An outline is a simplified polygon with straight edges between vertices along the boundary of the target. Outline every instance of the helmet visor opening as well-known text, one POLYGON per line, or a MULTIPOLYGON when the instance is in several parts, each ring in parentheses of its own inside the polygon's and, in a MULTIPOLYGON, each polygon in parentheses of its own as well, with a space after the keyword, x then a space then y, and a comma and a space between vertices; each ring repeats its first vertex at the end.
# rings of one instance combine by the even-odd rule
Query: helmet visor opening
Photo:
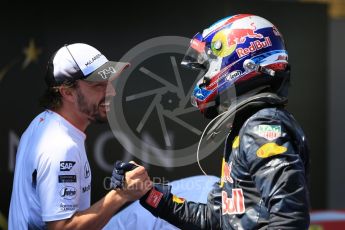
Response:
POLYGON ((203 42, 195 38, 191 40, 191 44, 186 53, 181 63, 181 65, 191 69, 206 70, 209 68, 209 57, 207 54, 207 48, 205 42, 203 42))

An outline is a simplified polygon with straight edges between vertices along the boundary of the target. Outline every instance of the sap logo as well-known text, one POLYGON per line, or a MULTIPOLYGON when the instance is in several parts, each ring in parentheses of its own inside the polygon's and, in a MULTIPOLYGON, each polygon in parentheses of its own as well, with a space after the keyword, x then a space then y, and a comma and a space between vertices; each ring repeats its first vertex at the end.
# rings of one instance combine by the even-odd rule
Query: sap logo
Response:
POLYGON ((60 161, 60 171, 70 171, 75 164, 77 162, 71 161, 60 161))
POLYGON ((70 200, 75 198, 77 194, 77 192, 76 188, 69 186, 67 186, 63 188, 60 191, 60 195, 62 198, 70 200))
POLYGON ((109 67, 98 72, 98 73, 102 78, 103 79, 107 79, 111 74, 115 74, 116 72, 115 68, 111 66, 109 66, 109 67))
POLYGON ((84 193, 90 190, 91 189, 91 185, 89 184, 88 186, 82 187, 82 192, 84 193))

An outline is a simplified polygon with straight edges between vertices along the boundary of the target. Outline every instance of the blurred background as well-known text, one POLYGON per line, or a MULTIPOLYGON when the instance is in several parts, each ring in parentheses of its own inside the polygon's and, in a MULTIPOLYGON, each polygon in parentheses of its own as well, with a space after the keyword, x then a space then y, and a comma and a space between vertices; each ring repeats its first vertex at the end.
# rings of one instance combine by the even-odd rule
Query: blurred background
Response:
MULTIPOLYGON (((292 79, 288 107, 305 130, 311 149, 311 206, 313 210, 324 210, 345 209, 345 200, 342 196, 345 192, 343 173, 345 158, 343 147, 345 124, 344 89, 345 18, 345 0, 255 0, 221 0, 210 2, 174 1, 151 2, 147 1, 135 2, 99 1, 91 3, 83 2, 46 1, 41 3, 2 1, 0 9, 0 104, 1 111, 0 134, 0 187, 1 191, 0 214, 0 229, 6 229, 8 211, 11 193, 16 151, 20 137, 33 118, 43 109, 39 107, 38 101, 45 88, 44 77, 46 63, 50 55, 63 45, 78 42, 87 43, 97 48, 110 60, 125 60, 129 51, 144 41, 161 36, 179 36, 189 38, 221 18, 238 13, 248 13, 260 15, 274 23, 283 35, 286 42, 292 69, 292 79)), ((177 127, 188 129, 188 124, 202 131, 208 122, 198 112, 179 119, 186 122, 177 124, 175 119, 166 119, 166 128, 169 135, 175 135, 175 141, 168 146, 166 141, 159 139, 162 135, 158 120, 157 112, 150 113, 144 126, 138 130, 137 124, 141 122, 152 102, 152 97, 148 96, 139 101, 130 100, 128 96, 153 90, 163 84, 147 77, 140 68, 144 67, 174 85, 178 85, 173 78, 175 69, 171 67, 171 61, 178 63, 183 56, 181 52, 175 52, 168 43, 168 51, 162 54, 148 56, 132 70, 132 74, 121 90, 124 104, 122 116, 133 134, 155 144, 158 150, 154 153, 164 159, 182 149, 187 149, 192 153, 196 152, 196 144, 201 133, 188 134, 186 130, 178 132, 177 127)), ((104 181, 111 173, 112 166, 115 160, 134 160, 145 165, 148 169, 151 176, 167 182, 189 176, 202 174, 196 162, 181 167, 171 167, 172 162, 163 160, 161 165, 151 164, 135 157, 116 139, 107 125, 92 125, 86 131, 87 137, 86 146, 92 173, 92 201, 95 202, 105 194, 104 181)), ((220 176, 222 151, 222 145, 200 162, 208 174, 220 176)), ((178 94, 163 92, 159 102, 164 110, 175 110, 170 102, 175 100, 175 108, 183 99, 178 94)), ((196 74, 177 67, 186 93, 196 78, 196 74)), ((125 135, 127 130, 118 130, 125 135)))

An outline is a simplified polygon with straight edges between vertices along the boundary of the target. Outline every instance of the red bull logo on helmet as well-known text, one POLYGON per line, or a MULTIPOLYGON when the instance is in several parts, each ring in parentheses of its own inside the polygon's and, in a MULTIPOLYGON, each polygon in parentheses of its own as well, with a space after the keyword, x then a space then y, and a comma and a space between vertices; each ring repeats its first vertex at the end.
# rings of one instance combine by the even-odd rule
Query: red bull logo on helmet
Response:
POLYGON ((255 32, 257 30, 253 22, 252 25, 251 23, 252 28, 240 28, 238 29, 234 28, 233 27, 228 35, 228 45, 230 46, 234 45, 243 44, 246 40, 247 36, 249 38, 263 38, 263 35, 255 32))
POLYGON ((250 46, 245 48, 238 48, 237 47, 236 52, 239 58, 243 57, 258 50, 272 46, 272 43, 269 37, 265 37, 265 39, 264 41, 256 40, 252 42, 250 42, 250 46))

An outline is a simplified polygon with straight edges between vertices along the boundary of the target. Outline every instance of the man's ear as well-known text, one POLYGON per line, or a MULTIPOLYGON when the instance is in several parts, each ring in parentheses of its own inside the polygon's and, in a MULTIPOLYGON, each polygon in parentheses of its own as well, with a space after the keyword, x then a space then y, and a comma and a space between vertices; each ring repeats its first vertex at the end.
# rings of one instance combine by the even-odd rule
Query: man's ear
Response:
POLYGON ((75 89, 73 88, 62 85, 62 86, 59 87, 59 91, 61 95, 62 99, 72 103, 75 101, 75 89))

